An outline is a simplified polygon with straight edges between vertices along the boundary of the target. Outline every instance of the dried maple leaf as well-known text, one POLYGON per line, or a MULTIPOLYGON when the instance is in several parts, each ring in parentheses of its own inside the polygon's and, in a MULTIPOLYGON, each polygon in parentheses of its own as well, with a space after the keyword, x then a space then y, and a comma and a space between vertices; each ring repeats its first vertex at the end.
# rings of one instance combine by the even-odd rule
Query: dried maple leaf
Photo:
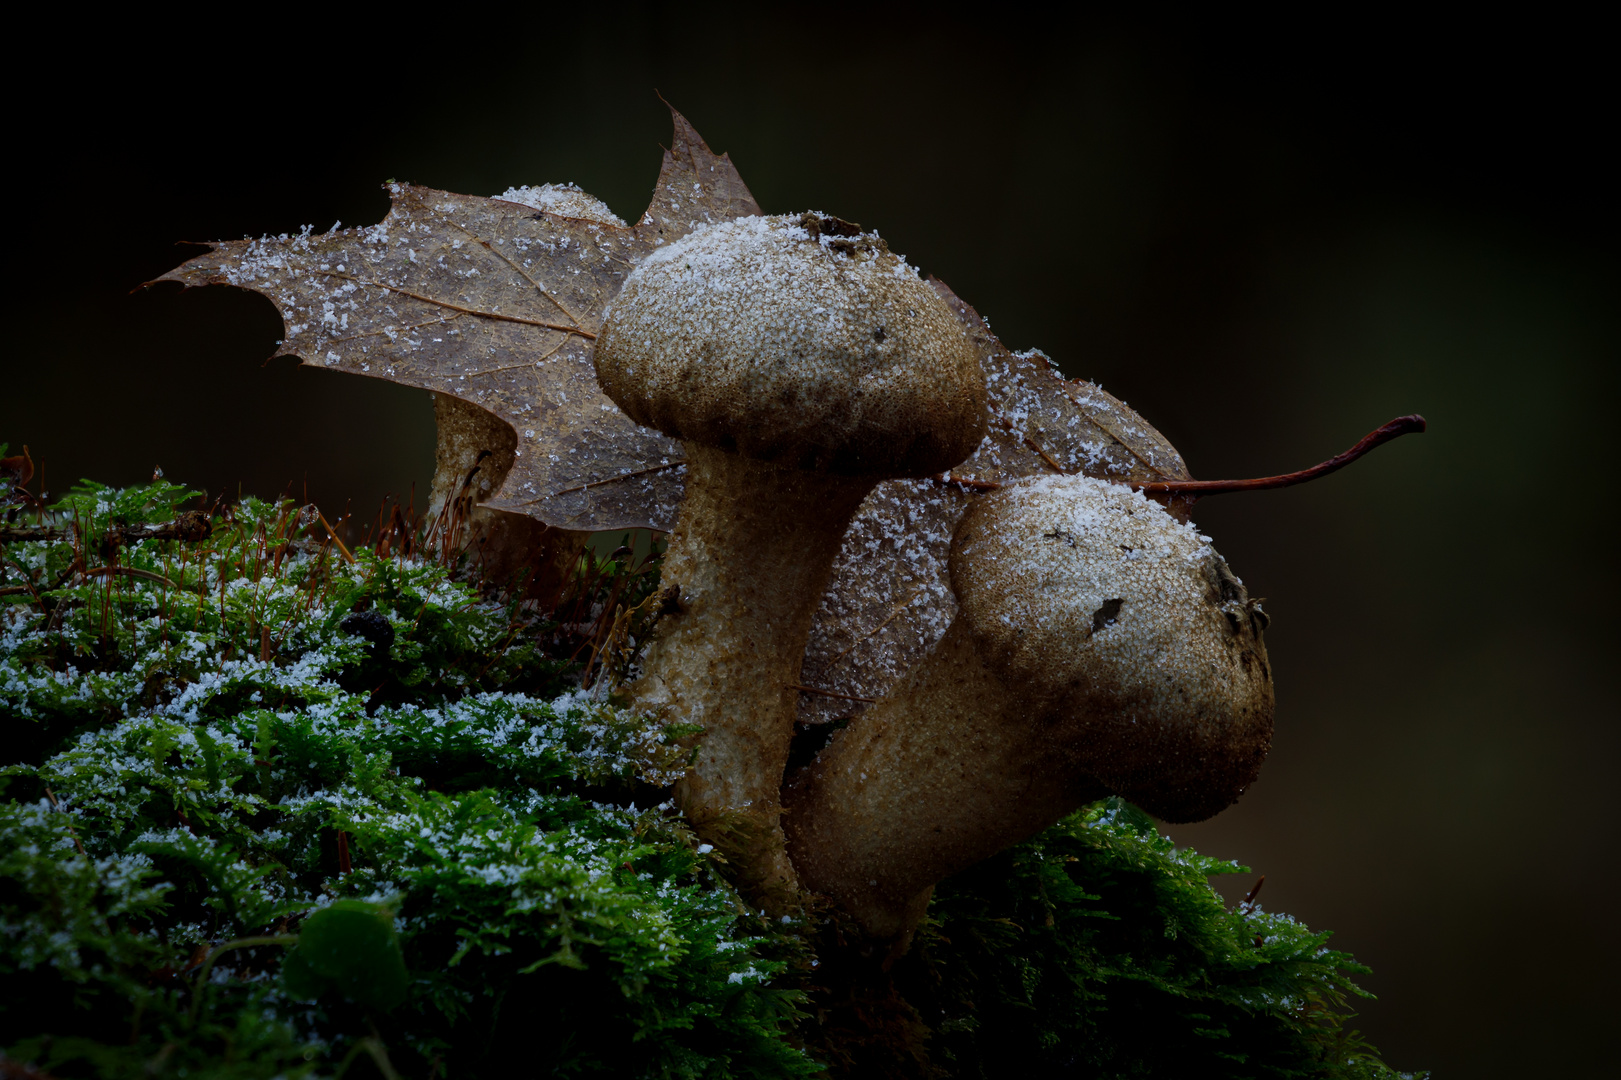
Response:
MULTIPOLYGON (((761 212, 727 157, 714 155, 684 118, 672 110, 676 129, 651 204, 636 225, 627 226, 596 200, 570 187, 512 189, 499 199, 466 196, 405 184, 389 184, 393 205, 382 223, 363 228, 223 242, 158 279, 188 285, 227 284, 262 293, 276 304, 287 330, 277 355, 299 355, 303 362, 427 389, 493 414, 515 434, 507 446, 486 446, 498 459, 483 466, 485 504, 570 529, 670 528, 681 491, 679 444, 632 422, 600 391, 592 364, 590 343, 628 271, 648 252, 708 222, 761 212)), ((441 400, 440 417, 459 417, 465 430, 478 431, 479 418, 441 400)))

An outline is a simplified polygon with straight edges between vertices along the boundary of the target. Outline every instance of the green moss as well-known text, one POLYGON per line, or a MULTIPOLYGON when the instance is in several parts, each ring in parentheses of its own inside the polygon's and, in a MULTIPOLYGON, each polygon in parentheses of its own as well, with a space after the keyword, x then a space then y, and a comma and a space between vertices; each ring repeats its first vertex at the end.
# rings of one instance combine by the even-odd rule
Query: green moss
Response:
POLYGON ((1229 911, 1207 882, 1212 875, 1247 872, 1246 868, 1175 848, 1139 811, 1113 798, 1094 806, 940 886, 908 969, 900 975, 937 1030, 937 1053, 962 1077, 1034 1075, 1256 1077, 1394 1077, 1360 1036, 1346 1027, 1348 998, 1366 995, 1350 979, 1368 970, 1286 915, 1270 915, 1251 903, 1229 911))
POLYGON ((0 718, 11 764, 0 772, 0 1038, 5 1054, 65 1077, 334 1075, 352 1070, 406 1076, 793 1077, 842 1068, 862 1075, 1391 1076, 1344 1022, 1356 964, 1286 917, 1225 910, 1205 879, 1236 868, 1176 850, 1128 807, 1102 804, 942 886, 916 949, 887 971, 825 915, 783 925, 751 913, 728 885, 719 853, 696 841, 669 802, 667 786, 685 765, 681 736, 576 685, 614 619, 654 596, 656 568, 587 555, 574 590, 552 611, 484 595, 459 566, 360 547, 349 557, 293 506, 248 500, 217 512, 207 541, 137 539, 127 526, 170 520, 195 493, 161 481, 125 492, 83 484, 45 517, 62 535, 4 541, 0 578, 0 718))

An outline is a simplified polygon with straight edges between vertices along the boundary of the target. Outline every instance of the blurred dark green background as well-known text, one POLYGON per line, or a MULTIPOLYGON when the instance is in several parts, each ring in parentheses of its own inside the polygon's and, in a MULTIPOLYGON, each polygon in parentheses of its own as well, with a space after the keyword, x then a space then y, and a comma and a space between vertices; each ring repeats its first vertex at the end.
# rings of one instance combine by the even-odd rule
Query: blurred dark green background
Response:
POLYGON ((232 9, 248 30, 151 21, 69 22, 14 48, 8 95, 11 332, 0 355, 0 439, 29 444, 57 492, 79 475, 135 483, 153 471, 211 488, 274 494, 291 483, 329 506, 364 512, 431 474, 432 419, 424 392, 265 361, 281 328, 268 301, 228 290, 129 292, 185 256, 172 242, 377 221, 388 177, 486 195, 512 184, 574 180, 630 219, 645 205, 669 128, 656 87, 734 160, 768 212, 818 208, 881 229, 896 250, 953 285, 1014 348, 1037 347, 1128 400, 1173 440, 1201 479, 1266 474, 1317 462, 1397 413, 1424 412, 1432 427, 1313 487, 1207 501, 1196 514, 1272 614, 1279 732, 1263 778, 1236 809, 1172 835, 1268 875, 1261 902, 1323 928, 1375 968, 1361 1025, 1396 1065, 1472 1077, 1603 1075, 1616 1004, 1617 918, 1616 509, 1609 475, 1618 356, 1613 77, 1597 28, 1544 22, 1465 23, 1130 20, 933 8, 728 10, 625 5, 610 14, 449 8, 417 23, 383 6, 355 25, 293 10, 232 9))

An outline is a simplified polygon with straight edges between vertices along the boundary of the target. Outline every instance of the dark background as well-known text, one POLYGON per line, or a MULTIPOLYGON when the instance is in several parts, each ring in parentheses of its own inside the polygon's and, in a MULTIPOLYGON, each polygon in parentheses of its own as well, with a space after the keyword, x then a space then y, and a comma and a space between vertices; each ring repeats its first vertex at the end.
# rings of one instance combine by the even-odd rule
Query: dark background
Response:
MULTIPOLYGON (((1472 22, 1108 20, 921 8, 722 11, 624 5, 610 15, 452 9, 415 22, 381 5, 355 26, 298 10, 232 9, 243 28, 81 18, 13 41, 7 96, 10 333, 0 354, 0 439, 29 444, 56 492, 78 476, 137 483, 153 471, 210 489, 274 494, 289 485, 368 517, 384 493, 424 492, 432 461, 432 417, 425 392, 265 360, 281 330, 269 301, 226 289, 129 291, 186 256, 173 242, 378 221, 389 177, 483 195, 520 183, 574 180, 630 219, 646 204, 669 127, 656 87, 734 160, 768 213, 817 208, 881 229, 891 245, 977 306, 1012 348, 1038 347, 1132 403, 1176 444, 1201 479, 1266 474, 1313 463, 1398 413, 1424 412, 1432 427, 1313 487, 1208 500, 1195 515, 1275 617, 1269 641, 1278 677, 1278 737, 1262 779, 1234 810, 1172 836, 1267 874, 1262 904, 1297 916, 1373 966, 1360 1025, 1397 1065, 1452 1076, 1600 1075, 1617 1002, 1616 508, 1609 476, 1618 353, 1613 87, 1598 28, 1555 21, 1472 22)), ((1250 886, 1250 875, 1218 884, 1231 897, 1250 886)))

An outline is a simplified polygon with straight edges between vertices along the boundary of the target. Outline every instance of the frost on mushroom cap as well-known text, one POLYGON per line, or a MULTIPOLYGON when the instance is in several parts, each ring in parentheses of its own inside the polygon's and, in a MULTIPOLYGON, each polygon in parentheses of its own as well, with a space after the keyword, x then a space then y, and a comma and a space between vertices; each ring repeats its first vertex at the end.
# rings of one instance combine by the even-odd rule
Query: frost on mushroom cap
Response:
POLYGON ((849 475, 924 476, 949 468, 971 454, 984 435, 985 389, 978 357, 961 321, 903 259, 889 252, 883 241, 833 217, 805 215, 738 218, 697 231, 653 253, 629 276, 600 333, 595 350, 598 378, 607 394, 635 421, 678 438, 788 466, 849 475))
POLYGON ((1270 744, 1274 698, 1262 634, 1267 619, 1195 525, 1179 523, 1160 506, 1121 484, 1075 476, 1047 476, 1019 483, 983 499, 967 513, 955 536, 949 571, 963 615, 994 671, 1058 724, 1060 748, 1105 783, 1165 819, 1194 820, 1215 813, 1235 799, 1253 779, 1270 744), (1064 716, 1082 717, 1077 728, 1064 728, 1064 716))

